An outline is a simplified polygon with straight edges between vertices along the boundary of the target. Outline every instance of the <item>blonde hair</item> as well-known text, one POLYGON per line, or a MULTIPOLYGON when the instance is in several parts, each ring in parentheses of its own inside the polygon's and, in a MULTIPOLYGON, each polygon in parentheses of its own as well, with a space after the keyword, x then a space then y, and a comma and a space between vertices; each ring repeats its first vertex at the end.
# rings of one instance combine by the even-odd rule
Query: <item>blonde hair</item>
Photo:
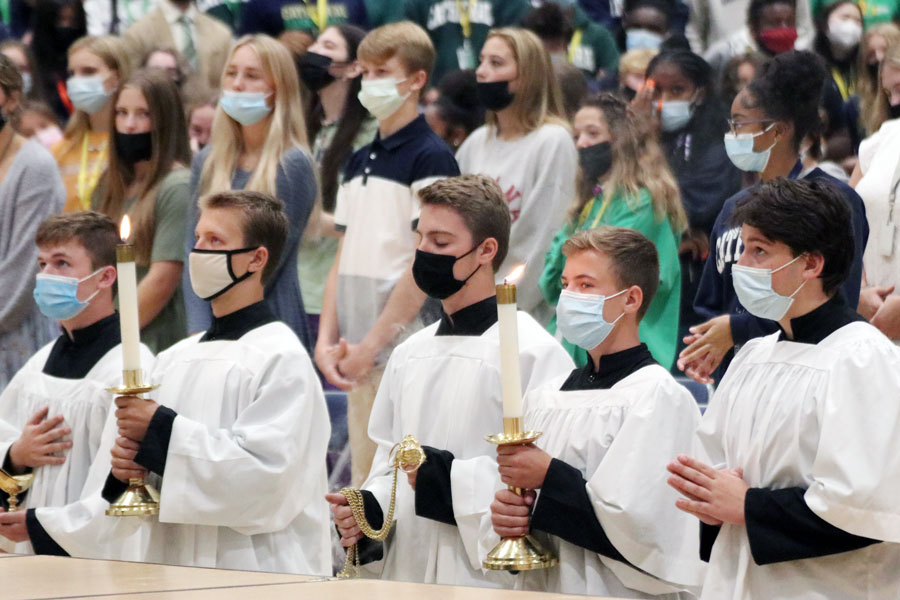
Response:
POLYGON ((375 28, 364 37, 357 50, 357 58, 364 61, 382 64, 396 56, 410 74, 423 70, 429 78, 434 66, 436 52, 433 44, 427 33, 421 27, 410 21, 402 21, 375 28))
POLYGON ((657 49, 637 49, 628 51, 621 56, 619 62, 619 70, 620 80, 624 78, 624 75, 631 73, 644 75, 651 60, 659 53, 657 49))
MULTIPOLYGON (((603 187, 602 202, 607 205, 616 193, 621 193, 627 202, 632 202, 638 198, 642 188, 646 188, 651 196, 654 214, 657 220, 668 218, 672 229, 679 234, 687 230, 688 224, 677 182, 654 136, 648 127, 641 125, 631 107, 624 100, 606 92, 583 102, 581 109, 592 108, 601 111, 608 126, 612 155, 612 164, 608 179, 603 187)), ((580 216, 589 202, 594 198, 595 181, 588 181, 579 173, 578 195, 570 210, 571 225, 573 230, 577 227, 580 216)))
MULTIPOLYGON (((108 68, 115 72, 120 86, 130 75, 130 64, 124 43, 118 37, 106 35, 104 36, 86 36, 75 41, 70 47, 67 54, 69 59, 77 52, 83 50, 90 52, 100 58, 108 68)), ((71 116, 63 136, 69 143, 69 147, 80 141, 90 129, 89 115, 85 111, 77 110, 71 116)), ((112 102, 112 96, 109 101, 112 102)))
MULTIPOLYGON (((226 63, 226 71, 236 51, 241 47, 250 46, 255 50, 260 59, 265 76, 273 82, 273 105, 267 134, 259 161, 244 189, 276 195, 276 179, 281 159, 288 150, 298 146, 309 152, 309 147, 303 113, 301 106, 299 81, 291 54, 284 46, 269 36, 256 34, 241 37, 233 48, 226 63)), ((241 125, 225 113, 220 104, 217 108, 212 127, 210 142, 211 149, 202 169, 199 188, 200 196, 232 190, 231 183, 239 156, 244 147, 241 125)))
MULTIPOLYGON (((540 39, 530 31, 514 28, 491 29, 486 39, 500 38, 508 45, 517 64, 518 84, 510 109, 518 125, 527 133, 549 123, 561 125, 568 129, 561 92, 549 55, 540 39)), ((486 111, 486 122, 495 132, 498 127, 498 120, 495 111, 486 111)))
POLYGON ((881 85, 881 67, 875 79, 871 75, 868 68, 866 50, 872 37, 879 36, 885 38, 889 44, 885 54, 884 62, 890 61, 896 66, 900 66, 900 27, 892 23, 882 23, 871 27, 866 30, 860 44, 860 50, 858 54, 858 75, 857 88, 860 101, 860 123, 865 130, 866 135, 872 135, 878 130, 883 122, 889 118, 888 104, 881 85))

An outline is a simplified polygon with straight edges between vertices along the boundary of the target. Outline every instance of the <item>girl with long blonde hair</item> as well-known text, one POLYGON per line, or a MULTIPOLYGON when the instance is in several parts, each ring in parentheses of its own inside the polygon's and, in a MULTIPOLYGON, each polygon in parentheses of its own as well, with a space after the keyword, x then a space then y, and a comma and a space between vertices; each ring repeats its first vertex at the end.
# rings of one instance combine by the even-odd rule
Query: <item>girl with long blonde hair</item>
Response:
MULTIPOLYGON (((248 35, 239 39, 232 50, 222 76, 223 95, 216 110, 209 144, 195 158, 192 165, 193 218, 189 220, 191 228, 197 221, 196 199, 210 194, 235 189, 244 189, 272 194, 284 202, 291 226, 281 260, 266 287, 267 302, 274 315, 289 325, 305 345, 309 347, 308 329, 297 276, 296 259, 301 236, 316 202, 317 180, 309 149, 296 68, 291 54, 282 44, 265 35, 248 35)), ((207 329, 213 318, 208 304, 193 294, 189 285, 184 285, 189 332, 207 329)), ((194 245, 192 228, 187 251, 194 245)))
POLYGON ((537 285, 545 252, 555 231, 565 219, 566 209, 575 194, 577 155, 568 126, 562 116, 564 112, 561 94, 549 56, 536 34, 521 29, 505 28, 491 31, 482 49, 480 65, 476 71, 478 97, 487 110, 486 125, 475 131, 460 147, 457 158, 461 172, 485 174, 497 180, 506 195, 512 219, 509 253, 497 272, 500 279, 518 264, 526 263, 526 269, 518 285, 519 307, 546 323, 552 314, 551 307, 545 302, 537 285))
POLYGON ((154 353, 163 350, 183 338, 187 333, 180 285, 184 259, 182 250, 185 244, 185 227, 190 199, 189 172, 190 155, 184 111, 177 87, 163 71, 155 69, 140 70, 124 83, 113 97, 109 166, 95 193, 94 208, 119 222, 126 213, 132 224, 130 241, 134 246, 138 277, 138 299, 142 340, 154 353))
POLYGON ((865 31, 860 45, 857 90, 859 96, 860 116, 860 124, 868 136, 875 134, 883 123, 891 118, 888 100, 882 88, 881 75, 884 63, 889 62, 896 66, 900 65, 900 27, 893 23, 884 23, 873 26, 865 31), (893 49, 892 55, 888 57, 888 49, 893 49))
MULTIPOLYGON (((688 225, 677 182, 652 131, 640 122, 633 110, 625 101, 611 94, 602 94, 585 101, 575 116, 574 123, 580 162, 578 193, 570 209, 568 221, 559 229, 547 254, 539 284, 547 301, 555 306, 561 290, 561 276, 565 262, 561 248, 573 234, 605 225, 635 229, 654 242, 658 252, 660 265, 660 285, 640 325, 640 336, 658 362, 668 369, 674 363, 680 312, 681 274, 678 250, 682 235, 688 225)), ((564 345, 579 365, 586 364, 588 357, 584 350, 564 340, 564 345)), ((555 317, 548 328, 556 332, 555 317)))
POLYGON ((112 98, 122 82, 128 78, 130 69, 126 51, 122 42, 114 36, 90 36, 81 38, 72 44, 68 51, 68 65, 69 77, 66 83, 66 95, 74 110, 62 137, 50 150, 56 159, 67 190, 67 196, 64 211, 86 210, 90 207, 93 194, 109 158, 109 140, 112 109, 112 98))

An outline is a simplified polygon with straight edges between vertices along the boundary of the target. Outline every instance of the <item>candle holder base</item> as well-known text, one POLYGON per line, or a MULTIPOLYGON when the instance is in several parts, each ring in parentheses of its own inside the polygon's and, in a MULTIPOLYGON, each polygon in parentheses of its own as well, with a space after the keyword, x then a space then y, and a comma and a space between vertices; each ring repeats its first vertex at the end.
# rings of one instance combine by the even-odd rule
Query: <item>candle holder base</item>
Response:
POLYGON ((529 535, 519 537, 502 538, 500 543, 491 551, 483 562, 483 568, 491 570, 504 570, 514 572, 549 568, 558 565, 558 559, 549 552, 544 549, 536 539, 529 535))
POLYGON ((159 514, 159 493, 151 486, 140 479, 130 479, 128 488, 106 511, 106 515, 119 517, 130 516, 142 516, 159 514))

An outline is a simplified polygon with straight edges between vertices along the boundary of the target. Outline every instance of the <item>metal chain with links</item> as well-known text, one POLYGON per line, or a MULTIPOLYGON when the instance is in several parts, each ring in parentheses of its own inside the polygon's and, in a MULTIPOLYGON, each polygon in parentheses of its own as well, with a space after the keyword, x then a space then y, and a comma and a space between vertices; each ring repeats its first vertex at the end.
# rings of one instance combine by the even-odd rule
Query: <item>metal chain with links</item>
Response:
MULTIPOLYGON (((413 436, 407 435, 402 441, 394 446, 391 451, 391 463, 393 467, 392 485, 389 506, 381 528, 375 531, 366 518, 363 497, 361 491, 357 488, 345 487, 340 492, 347 500, 353 516, 358 526, 364 535, 370 539, 381 542, 387 538, 393 523, 393 519, 396 503, 396 496, 398 472, 411 473, 417 470, 425 461, 426 457, 424 451, 413 436)), ((341 570, 337 574, 337 578, 350 578, 358 576, 360 564, 358 547, 355 543, 347 548, 345 562, 341 570)))

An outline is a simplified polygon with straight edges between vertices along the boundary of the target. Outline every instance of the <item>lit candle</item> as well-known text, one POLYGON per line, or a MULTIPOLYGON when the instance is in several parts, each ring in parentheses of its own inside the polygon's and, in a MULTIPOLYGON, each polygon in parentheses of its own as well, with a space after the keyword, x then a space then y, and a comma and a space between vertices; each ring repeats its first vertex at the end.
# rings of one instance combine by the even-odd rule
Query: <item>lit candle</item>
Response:
POLYGON ((121 244, 117 245, 116 253, 117 259, 117 270, 119 314, 123 359, 123 371, 137 372, 136 376, 140 379, 140 332, 138 314, 137 279, 133 245, 127 243, 130 233, 130 221, 127 215, 123 217, 120 229, 121 244))
POLYGON ((496 286, 498 309, 498 323, 500 350, 501 388, 504 419, 515 419, 523 416, 518 337, 516 293, 515 281, 519 278, 524 271, 525 265, 519 265, 505 278, 504 283, 496 286))

